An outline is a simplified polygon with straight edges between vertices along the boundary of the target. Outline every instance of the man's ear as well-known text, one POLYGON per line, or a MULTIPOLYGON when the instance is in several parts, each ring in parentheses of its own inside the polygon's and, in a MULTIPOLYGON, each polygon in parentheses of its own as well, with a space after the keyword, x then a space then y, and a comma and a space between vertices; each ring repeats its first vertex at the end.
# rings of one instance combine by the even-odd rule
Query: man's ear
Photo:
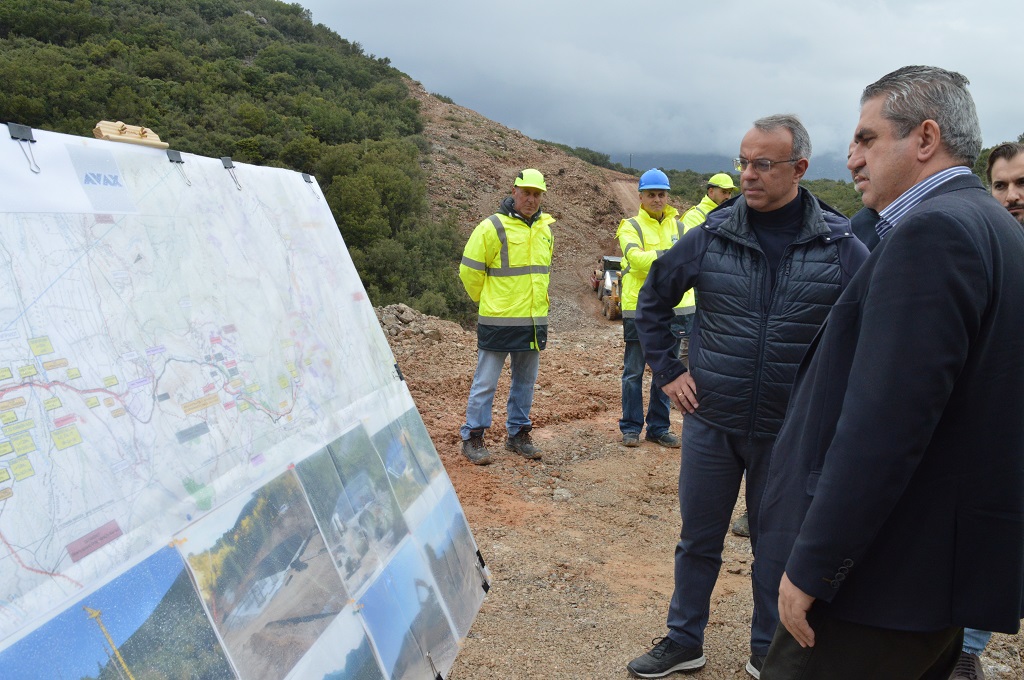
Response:
POLYGON ((794 168, 796 177, 796 181, 799 182, 802 178, 806 172, 809 166, 809 162, 806 158, 802 158, 794 163, 794 168))
POLYGON ((936 153, 942 149, 941 131, 936 121, 931 119, 927 119, 919 125, 919 139, 917 153, 917 157, 919 161, 924 162, 930 161, 936 153))

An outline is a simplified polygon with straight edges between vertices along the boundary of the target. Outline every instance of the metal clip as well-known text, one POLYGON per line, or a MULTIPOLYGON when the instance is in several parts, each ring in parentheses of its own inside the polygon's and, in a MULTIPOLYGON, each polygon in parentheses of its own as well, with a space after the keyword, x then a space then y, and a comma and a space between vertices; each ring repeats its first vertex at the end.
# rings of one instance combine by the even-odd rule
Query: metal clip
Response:
POLYGON ((29 126, 13 123, 7 124, 12 139, 20 143, 19 145, 29 164, 29 169, 36 174, 41 174, 41 168, 35 161, 31 145, 35 143, 31 128, 29 126))
POLYGON ((187 186, 191 186, 192 184, 183 169, 184 161, 180 151, 168 149, 166 152, 170 163, 173 163, 178 172, 185 182, 187 186))
POLYGON ((424 655, 429 665, 431 670, 434 674, 434 680, 444 680, 443 676, 438 671, 430 653, 429 652, 424 655))
POLYGON ((303 179, 310 187, 310 189, 315 197, 320 201, 321 198, 314 188, 314 184, 313 179, 309 174, 305 173, 301 173, 303 179))
POLYGON ((221 161, 225 169, 227 169, 231 176, 238 190, 241 191, 242 189, 238 180, 235 173, 233 162, 231 157, 221 157, 221 161))

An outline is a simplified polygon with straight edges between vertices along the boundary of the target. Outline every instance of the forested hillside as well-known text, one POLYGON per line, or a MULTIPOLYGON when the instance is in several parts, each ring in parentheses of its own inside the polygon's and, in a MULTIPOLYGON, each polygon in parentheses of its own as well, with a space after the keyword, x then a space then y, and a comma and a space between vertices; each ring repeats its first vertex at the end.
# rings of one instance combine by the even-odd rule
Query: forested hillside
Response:
POLYGON ((5 0, 0 6, 0 120, 87 137, 98 120, 118 120, 151 128, 174 149, 211 157, 232 156, 236 161, 291 168, 317 176, 374 304, 404 302, 431 314, 464 319, 470 304, 455 278, 461 241, 453 225, 432 223, 427 219, 426 184, 419 161, 427 148, 416 101, 409 97, 403 77, 386 59, 365 55, 361 47, 312 22, 309 12, 298 5, 269 0, 5 0), (451 264, 427 272, 420 264, 425 261, 451 264))

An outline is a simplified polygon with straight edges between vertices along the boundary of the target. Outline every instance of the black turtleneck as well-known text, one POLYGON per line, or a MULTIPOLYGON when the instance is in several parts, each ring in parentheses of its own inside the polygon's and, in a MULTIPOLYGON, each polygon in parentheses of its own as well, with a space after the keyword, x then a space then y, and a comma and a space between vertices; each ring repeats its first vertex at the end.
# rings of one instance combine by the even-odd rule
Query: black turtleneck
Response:
POLYGON ((772 211, 760 212, 748 208, 749 223, 766 258, 770 269, 770 286, 773 290, 776 280, 776 272, 785 250, 794 241, 802 226, 803 209, 800 191, 798 191, 796 198, 782 207, 772 211))

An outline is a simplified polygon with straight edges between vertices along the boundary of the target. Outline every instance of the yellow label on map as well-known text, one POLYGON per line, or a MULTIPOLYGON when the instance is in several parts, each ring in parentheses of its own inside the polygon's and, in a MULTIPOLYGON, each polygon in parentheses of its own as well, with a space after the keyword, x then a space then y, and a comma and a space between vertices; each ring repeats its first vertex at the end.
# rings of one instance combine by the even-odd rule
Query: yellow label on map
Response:
POLYGON ((67 372, 67 379, 69 380, 76 379, 81 377, 81 371, 77 368, 70 368, 67 372))
POLYGON ((233 389, 240 389, 242 386, 242 380, 237 378, 232 380, 231 380, 229 384, 233 389))
POLYGON ((118 380, 116 376, 108 376, 103 379, 104 386, 109 388, 118 385, 118 380))
POLYGON ((286 368, 289 372, 294 373, 296 369, 294 362, 290 361, 286 363, 286 368))
POLYGON ((293 339, 285 339, 280 342, 280 346, 283 348, 287 348, 292 346, 295 344, 293 339))
POLYGON ((38 371, 35 365, 29 365, 25 366, 21 366, 18 370, 20 377, 25 378, 37 375, 38 371))
POLYGON ((11 439, 11 443, 13 446, 16 453, 22 455, 35 451, 36 449, 33 438, 30 434, 23 434, 11 439))
POLYGON ((53 410, 62 406, 61 400, 57 397, 53 397, 47 399, 43 401, 44 409, 48 411, 53 410))
POLYGON ((11 498, 13 495, 13 488, 8 487, 0 490, 0 501, 2 501, 11 498))
POLYGON ((199 411, 216 405, 220 403, 218 393, 212 393, 202 397, 182 404, 182 409, 186 415, 190 415, 199 411))
POLYGON ((10 379, 13 377, 12 370, 11 372, 10 368, 5 367, 0 369, 0 381, 10 379))
POLYGON ((29 459, 25 456, 19 456, 10 463, 10 468, 16 481, 23 480, 34 475, 34 470, 29 459))
POLYGON ((34 420, 30 419, 23 421, 14 423, 3 426, 2 432, 9 437, 12 435, 24 432, 34 428, 34 420))
POLYGON ((109 408, 111 408, 115 405, 115 400, 111 397, 106 397, 103 401, 104 405, 109 408))
POLYGON ((311 357, 307 357, 304 361, 304 365, 309 366, 312 364, 312 359, 311 357))
POLYGON ((116 418, 126 415, 126 412, 124 408, 117 408, 111 412, 111 415, 116 418))
POLYGON ((71 425, 66 427, 55 430, 51 432, 51 437, 57 449, 62 450, 78 444, 82 442, 80 434, 75 425, 71 425))
POLYGON ((91 409, 96 407, 100 405, 100 401, 98 397, 92 396, 87 398, 86 398, 85 402, 87 406, 91 409))
POLYGON ((8 424, 17 420, 17 415, 12 412, 8 411, 6 412, 0 413, 0 424, 8 424))
POLYGON ((5 482, 9 480, 10 476, 9 472, 5 469, 0 469, 0 482, 5 482))
POLYGON ((51 370, 68 366, 69 363, 67 359, 58 359, 49 361, 43 363, 43 368, 46 370, 51 370))
POLYGON ((8 441, 0 442, 0 457, 14 452, 14 448, 12 444, 8 441))
POLYGON ((34 355, 37 356, 53 353, 53 348, 49 338, 45 336, 34 338, 30 338, 28 341, 31 349, 34 355))
POLYGON ((245 387, 246 392, 250 394, 260 391, 260 383, 253 383, 245 387))
POLYGON ((22 407, 27 403, 23 397, 16 397, 16 398, 4 401, 0 401, 0 411, 4 411, 22 407))
POLYGON ((249 410, 250 406, 251 405, 247 402, 238 402, 238 410, 241 411, 245 411, 249 410))
POLYGON ((283 375, 279 375, 278 380, 279 384, 282 389, 286 389, 290 386, 290 382, 288 378, 283 375))

